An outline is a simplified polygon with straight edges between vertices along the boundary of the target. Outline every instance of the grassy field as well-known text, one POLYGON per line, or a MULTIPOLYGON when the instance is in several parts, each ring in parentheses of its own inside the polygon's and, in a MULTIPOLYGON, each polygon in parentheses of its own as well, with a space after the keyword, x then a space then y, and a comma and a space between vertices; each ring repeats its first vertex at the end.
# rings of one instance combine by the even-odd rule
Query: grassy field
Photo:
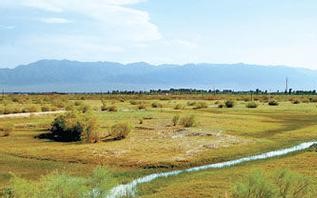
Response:
MULTIPOLYGON (((30 179, 36 179, 41 175, 57 170, 74 175, 87 176, 98 164, 106 167, 123 183, 145 174, 182 168, 222 161, 285 147, 308 140, 317 139, 317 110, 316 103, 304 101, 299 104, 294 104, 285 97, 278 106, 270 106, 264 101, 256 103, 260 106, 253 109, 245 107, 248 102, 242 100, 236 101, 234 108, 218 108, 218 103, 224 103, 223 98, 217 98, 217 100, 188 99, 184 98, 165 100, 152 98, 140 100, 136 99, 121 101, 110 98, 103 99, 107 106, 117 106, 118 112, 101 112, 100 108, 102 104, 101 100, 85 98, 81 103, 91 106, 98 119, 100 127, 98 133, 107 134, 114 123, 128 123, 134 128, 126 139, 118 141, 103 141, 95 144, 73 143, 63 143, 34 137, 47 132, 55 115, 33 116, 29 118, 20 118, 0 119, 0 126, 9 125, 14 126, 14 130, 8 137, 0 137, 0 187, 8 186, 11 173, 30 179), (173 126, 172 119, 176 115, 182 117, 194 115, 196 122, 195 126, 187 128, 181 125, 173 126), (193 101, 207 104, 207 108, 194 108, 193 101), (163 107, 153 108, 151 103, 159 103, 163 107), (140 109, 140 103, 147 108, 140 109), (174 109, 177 105, 182 107, 179 109, 174 109)), ((141 186, 140 195, 144 197, 221 197, 230 196, 232 183, 254 169, 263 169, 269 172, 279 168, 287 168, 308 175, 317 177, 316 152, 304 152, 299 154, 277 159, 245 164, 237 167, 220 170, 213 170, 183 175, 166 179, 161 179, 141 186)), ((72 99, 66 102, 71 103, 79 100, 72 99)), ((298 96, 299 100, 303 100, 303 96, 298 96)))

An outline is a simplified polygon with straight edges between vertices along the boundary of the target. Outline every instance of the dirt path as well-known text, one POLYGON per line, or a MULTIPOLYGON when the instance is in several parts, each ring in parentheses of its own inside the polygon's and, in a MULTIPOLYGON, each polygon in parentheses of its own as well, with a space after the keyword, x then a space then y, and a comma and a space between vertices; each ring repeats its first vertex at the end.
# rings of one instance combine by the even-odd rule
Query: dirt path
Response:
POLYGON ((42 112, 26 113, 20 113, 12 114, 0 115, 0 119, 9 118, 20 118, 34 116, 40 116, 45 115, 58 114, 66 112, 67 111, 61 110, 59 111, 54 111, 42 112))

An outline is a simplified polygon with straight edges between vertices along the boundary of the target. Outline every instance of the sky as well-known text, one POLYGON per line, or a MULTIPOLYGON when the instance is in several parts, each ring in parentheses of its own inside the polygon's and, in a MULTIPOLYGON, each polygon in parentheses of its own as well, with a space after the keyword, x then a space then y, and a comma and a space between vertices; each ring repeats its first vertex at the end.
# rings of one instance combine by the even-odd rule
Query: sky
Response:
POLYGON ((148 62, 154 64, 160 64, 171 63, 175 64, 196 63, 243 63, 265 65, 284 65, 317 69, 317 0, 189 0, 45 0, 0 0, 0 67, 14 67, 18 65, 30 63, 42 59, 66 59, 82 61, 112 61, 124 63, 137 62, 148 62))

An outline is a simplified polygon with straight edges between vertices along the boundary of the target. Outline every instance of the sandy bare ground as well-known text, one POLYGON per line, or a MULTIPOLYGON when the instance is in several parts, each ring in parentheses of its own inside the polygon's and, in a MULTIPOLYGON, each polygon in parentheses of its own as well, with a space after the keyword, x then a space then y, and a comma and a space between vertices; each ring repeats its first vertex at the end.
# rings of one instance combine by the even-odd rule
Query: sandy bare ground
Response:
POLYGON ((38 116, 47 115, 54 114, 58 114, 66 112, 67 111, 61 110, 59 111, 54 111, 42 112, 26 113, 20 113, 12 114, 0 115, 0 119, 9 118, 20 118, 34 116, 38 116))

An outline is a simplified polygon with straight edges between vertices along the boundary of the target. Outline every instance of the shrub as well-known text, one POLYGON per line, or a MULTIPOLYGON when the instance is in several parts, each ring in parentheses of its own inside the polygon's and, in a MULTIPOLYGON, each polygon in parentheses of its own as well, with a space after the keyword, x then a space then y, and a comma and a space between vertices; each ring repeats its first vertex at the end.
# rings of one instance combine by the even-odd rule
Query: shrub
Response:
POLYGON ((277 100, 272 99, 270 100, 269 100, 268 104, 271 106, 278 106, 279 104, 277 100))
POLYGON ((118 108, 116 106, 112 105, 113 106, 105 107, 104 106, 104 111, 115 112, 119 111, 118 110, 118 108))
POLYGON ((131 128, 128 124, 124 123, 118 123, 120 124, 116 124, 111 127, 110 134, 113 138, 115 140, 120 140, 126 138, 131 131, 131 128))
POLYGON ((46 112, 50 111, 50 107, 48 106, 42 106, 41 109, 42 112, 46 112))
POLYGON ((219 105, 218 103, 218 108, 224 108, 224 104, 220 103, 219 105))
POLYGON ((188 101, 187 104, 189 106, 193 106, 197 103, 194 101, 188 101))
POLYGON ((11 124, 7 124, 3 126, 0 126, 0 137, 5 137, 9 136, 12 132, 13 130, 13 126, 11 124))
POLYGON ((310 102, 317 103, 317 97, 312 97, 311 99, 310 97, 310 102))
POLYGON ((161 108, 164 106, 162 104, 157 102, 154 102, 151 104, 152 108, 161 108))
POLYGON ((208 108, 208 106, 206 102, 199 102, 197 103, 196 103, 193 109, 199 109, 208 108))
POLYGON ((131 105, 136 105, 141 103, 134 100, 133 100, 131 101, 130 102, 131 105))
POLYGON ((300 198, 316 197, 311 190, 312 183, 311 179, 305 176, 299 174, 293 173, 287 170, 279 170, 270 177, 264 176, 263 172, 257 171, 252 173, 246 178, 241 182, 235 183, 233 191, 233 198, 242 198, 265 197, 280 197, 295 198, 302 197, 300 198))
POLYGON ((96 131, 97 129, 97 123, 96 118, 88 114, 72 111, 74 112, 69 112, 63 115, 58 116, 52 123, 51 126, 51 132, 53 136, 53 138, 59 141, 63 141, 68 142, 75 141, 94 142, 98 139, 96 131))
POLYGON ((195 125, 196 121, 194 116, 193 115, 184 117, 180 120, 181 125, 183 125, 185 127, 193 127, 195 125))
MULTIPOLYGON (((4 189, 2 196, 9 198, 17 197, 22 198, 41 198, 45 197, 49 198, 54 197, 64 198, 87 197, 107 197, 111 188, 113 188, 117 183, 116 179, 113 176, 109 171, 101 167, 97 167, 93 172, 88 178, 84 178, 80 177, 70 176, 64 173, 60 173, 56 172, 43 176, 37 181, 33 181, 20 178, 14 175, 11 180, 11 184, 8 188, 4 189), (94 188, 94 191, 90 190, 94 188)), ((1 191, 0 194, 1 197, 1 191)))
POLYGON ((228 108, 233 108, 234 106, 234 101, 228 100, 225 102, 225 106, 228 108))
POLYGON ((296 99, 291 102, 294 104, 300 104, 300 101, 296 99))
POLYGON ((271 182, 267 180, 262 172, 257 172, 252 173, 240 183, 236 183, 233 190, 233 198, 261 198, 259 197, 268 198, 275 197, 274 195, 276 194, 276 190, 271 182))
POLYGON ((173 108, 176 110, 184 109, 184 105, 180 104, 178 104, 173 108))
POLYGON ((178 124, 180 117, 179 115, 174 115, 176 116, 173 116, 172 120, 173 126, 176 126, 178 124))
POLYGON ((138 104, 138 109, 141 110, 146 110, 146 108, 145 104, 140 104, 139 106, 138 104))
POLYGON ((249 108, 257 108, 258 106, 259 105, 255 102, 250 102, 246 104, 246 107, 249 108))
POLYGON ((39 110, 37 106, 33 105, 23 108, 22 112, 25 113, 29 113, 38 112, 39 110))

